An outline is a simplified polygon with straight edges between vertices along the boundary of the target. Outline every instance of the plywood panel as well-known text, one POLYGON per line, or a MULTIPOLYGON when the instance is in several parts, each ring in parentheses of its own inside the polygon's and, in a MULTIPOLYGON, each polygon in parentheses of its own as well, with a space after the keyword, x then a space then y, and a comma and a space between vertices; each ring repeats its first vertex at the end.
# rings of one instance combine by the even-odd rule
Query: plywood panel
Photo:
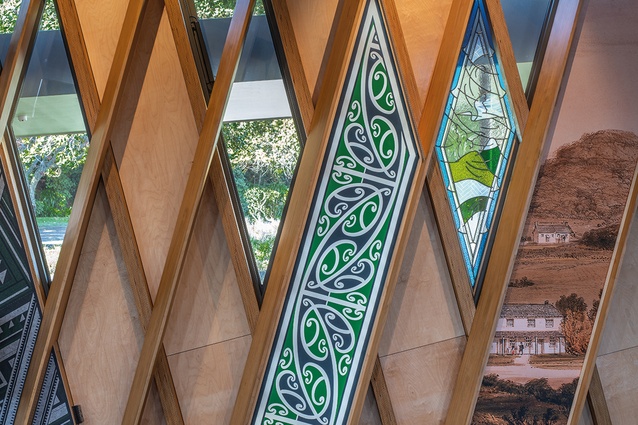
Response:
POLYGON ((444 421, 464 348, 466 338, 464 336, 380 358, 383 367, 386 380, 398 424, 404 425, 439 424, 444 421))
POLYGON ((83 33, 96 84, 101 98, 104 91, 108 75, 113 58, 125 15, 127 2, 115 1, 86 0, 75 2, 79 19, 83 27, 83 33))
POLYGON ((417 209, 408 244, 404 256, 403 263, 384 330, 379 352, 380 357, 464 335, 464 331, 458 310, 443 251, 430 202, 422 195, 417 209))
MULTIPOLYGON (((68 375, 69 385, 75 404, 81 404, 87 424, 120 424, 133 374, 140 351, 142 339, 142 331, 137 320, 137 312, 119 248, 114 227, 104 192, 101 188, 98 193, 89 226, 88 235, 80 259, 77 272, 59 339, 60 352, 68 375)), ((157 396, 149 398, 147 415, 148 423, 160 423, 163 418, 157 396)))
POLYGON ((638 346, 638 310, 635 306, 638 302, 638 285, 636 285, 636 277, 638 273, 638 219, 634 218, 631 227, 626 249, 619 274, 617 278, 609 312, 607 317, 599 351, 599 356, 625 349, 638 346))
MULTIPOLYGON (((112 139, 115 156, 119 166, 121 178, 151 294, 154 299, 156 293, 191 163, 198 135, 174 42, 165 12, 161 19, 157 38, 152 46, 151 58, 141 89, 139 102, 124 105, 120 112, 122 117, 133 117, 132 124, 123 119, 114 132, 112 139)), ((126 89, 135 92, 133 86, 126 89)))
POLYGON ((168 357, 175 381, 175 385, 181 404, 182 412, 186 424, 228 424, 239 386, 239 383, 250 345, 251 337, 247 336, 174 355, 168 357))
POLYGON ((230 255, 228 251, 222 221, 210 185, 207 185, 187 255, 183 274, 180 281, 164 341, 167 354, 173 354, 250 334, 230 255))
POLYGON ((635 424, 638 416, 638 382, 638 347, 633 348, 613 353, 598 357, 597 364, 609 410, 612 423, 616 425, 626 425, 635 424))
POLYGON ((303 65, 311 94, 315 92, 317 82, 324 59, 324 54, 330 35, 338 3, 338 0, 324 0, 320 1, 310 0, 287 0, 289 12, 303 65))
POLYGON ((420 109, 423 106, 442 39, 445 26, 451 6, 451 0, 403 0, 396 2, 397 8, 410 57, 420 96, 419 101, 420 109))

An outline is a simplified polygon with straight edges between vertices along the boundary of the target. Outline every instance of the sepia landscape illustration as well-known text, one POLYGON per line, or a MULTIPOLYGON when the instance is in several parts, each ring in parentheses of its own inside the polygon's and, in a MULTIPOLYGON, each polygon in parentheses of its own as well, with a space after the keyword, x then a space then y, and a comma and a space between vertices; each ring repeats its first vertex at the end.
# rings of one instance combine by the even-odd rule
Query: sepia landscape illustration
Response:
POLYGON ((634 133, 616 130, 604 130, 583 135, 579 140, 560 147, 542 166, 531 203, 512 275, 498 323, 472 424, 525 425, 566 425, 594 322, 638 157, 638 137, 634 133))

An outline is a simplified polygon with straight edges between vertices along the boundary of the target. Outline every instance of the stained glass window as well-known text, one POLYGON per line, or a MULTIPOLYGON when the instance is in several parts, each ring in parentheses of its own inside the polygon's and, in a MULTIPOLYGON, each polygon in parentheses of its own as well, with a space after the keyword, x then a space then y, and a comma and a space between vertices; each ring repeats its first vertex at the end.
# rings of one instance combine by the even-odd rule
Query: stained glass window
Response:
POLYGON ((473 6, 435 148, 443 178, 471 285, 475 288, 487 245, 490 230, 493 226, 498 202, 515 139, 515 126, 501 70, 495 53, 489 21, 483 0, 476 0, 473 6))

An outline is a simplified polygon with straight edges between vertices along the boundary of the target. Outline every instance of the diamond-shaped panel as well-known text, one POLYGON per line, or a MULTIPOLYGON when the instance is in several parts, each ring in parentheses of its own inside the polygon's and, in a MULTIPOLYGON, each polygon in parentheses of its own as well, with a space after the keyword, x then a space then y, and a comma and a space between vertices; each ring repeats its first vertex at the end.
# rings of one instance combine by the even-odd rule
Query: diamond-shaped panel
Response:
POLYGON ((515 126, 500 67, 496 56, 487 14, 482 0, 476 0, 473 7, 435 148, 442 173, 471 285, 475 286, 485 251, 489 232, 493 225, 500 192, 502 188, 515 137, 515 126))

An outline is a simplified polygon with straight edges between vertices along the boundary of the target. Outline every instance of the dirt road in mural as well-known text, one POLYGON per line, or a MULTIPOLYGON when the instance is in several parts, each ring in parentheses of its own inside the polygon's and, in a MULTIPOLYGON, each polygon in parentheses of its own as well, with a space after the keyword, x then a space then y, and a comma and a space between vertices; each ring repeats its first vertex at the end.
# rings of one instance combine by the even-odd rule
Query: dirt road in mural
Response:
POLYGON ((541 168, 495 338, 472 424, 566 424, 597 310, 601 291, 604 284, 638 156, 638 137, 633 133, 614 130, 606 130, 582 136, 580 140, 561 147, 541 168))

